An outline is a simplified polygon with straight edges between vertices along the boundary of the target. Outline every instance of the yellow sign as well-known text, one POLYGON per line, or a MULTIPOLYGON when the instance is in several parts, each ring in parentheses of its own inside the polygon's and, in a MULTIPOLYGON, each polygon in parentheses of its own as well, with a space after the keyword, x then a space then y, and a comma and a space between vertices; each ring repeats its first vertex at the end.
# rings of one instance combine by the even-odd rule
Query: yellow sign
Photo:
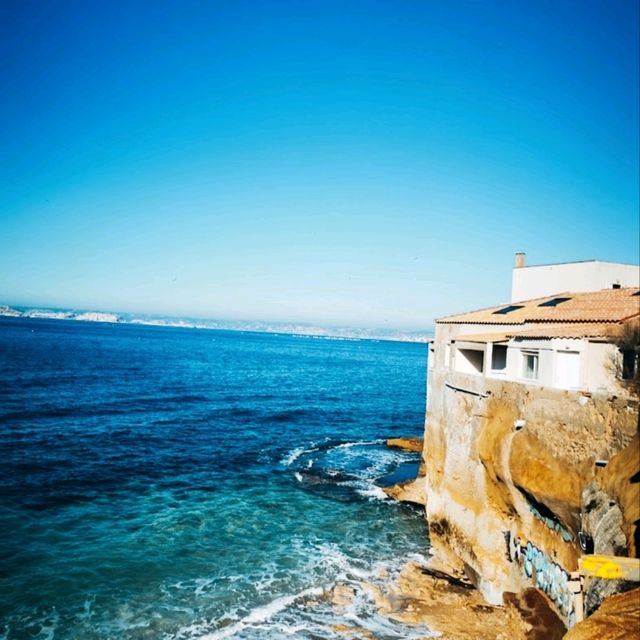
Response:
POLYGON ((595 555, 587 555, 579 559, 579 572, 584 576, 611 580, 622 579, 632 581, 640 581, 640 559, 624 557, 595 555))

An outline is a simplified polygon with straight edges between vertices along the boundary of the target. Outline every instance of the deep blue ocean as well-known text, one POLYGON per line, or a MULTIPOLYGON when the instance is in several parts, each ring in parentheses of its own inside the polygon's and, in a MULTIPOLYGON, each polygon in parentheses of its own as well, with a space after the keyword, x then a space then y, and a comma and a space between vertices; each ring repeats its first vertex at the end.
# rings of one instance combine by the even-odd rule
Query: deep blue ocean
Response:
POLYGON ((422 434, 425 403, 426 350, 425 345, 68 321, 0 318, 0 639, 93 639, 344 638, 333 625, 356 625, 383 639, 425 636, 425 628, 410 628, 378 616, 363 583, 389 580, 407 560, 427 554, 426 526, 419 510, 384 499, 379 486, 415 473, 417 456, 386 448, 384 438, 422 434), (335 607, 330 592, 336 584, 353 587, 356 596, 347 607, 335 607))

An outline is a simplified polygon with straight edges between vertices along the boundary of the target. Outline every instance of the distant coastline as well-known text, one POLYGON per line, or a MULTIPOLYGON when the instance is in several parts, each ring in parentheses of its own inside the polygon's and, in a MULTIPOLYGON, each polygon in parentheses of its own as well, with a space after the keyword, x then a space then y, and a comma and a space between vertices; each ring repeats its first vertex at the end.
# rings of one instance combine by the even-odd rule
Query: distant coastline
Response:
POLYGON ((385 340, 401 342, 426 343, 432 336, 432 331, 406 331, 390 329, 370 329, 347 327, 325 327, 295 323, 285 323, 254 321, 227 321, 182 317, 175 317, 111 312, 0 305, 0 317, 24 318, 141 325, 193 329, 241 331, 293 335, 331 339, 356 340, 385 340))

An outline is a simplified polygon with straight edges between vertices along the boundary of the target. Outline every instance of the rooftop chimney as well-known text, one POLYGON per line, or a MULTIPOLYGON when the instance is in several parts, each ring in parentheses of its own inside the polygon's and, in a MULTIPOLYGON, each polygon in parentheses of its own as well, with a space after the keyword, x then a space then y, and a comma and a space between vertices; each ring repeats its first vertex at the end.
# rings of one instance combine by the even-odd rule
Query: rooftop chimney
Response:
POLYGON ((515 268, 521 268, 525 266, 525 256, 526 256, 525 252, 516 252, 515 255, 515 268))

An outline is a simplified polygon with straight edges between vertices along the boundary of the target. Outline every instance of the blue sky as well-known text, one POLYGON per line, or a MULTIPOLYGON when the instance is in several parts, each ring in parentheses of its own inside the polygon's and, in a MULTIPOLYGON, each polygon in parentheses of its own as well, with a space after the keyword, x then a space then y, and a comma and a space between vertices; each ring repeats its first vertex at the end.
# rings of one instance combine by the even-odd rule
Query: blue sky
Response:
POLYGON ((428 328, 437 316, 508 300, 514 251, 526 250, 529 264, 587 259, 639 261, 638 5, 635 1, 523 2, 330 2, 96 2, 3 0, 0 4, 0 303, 86 308, 232 319, 276 320, 377 327, 428 328))

